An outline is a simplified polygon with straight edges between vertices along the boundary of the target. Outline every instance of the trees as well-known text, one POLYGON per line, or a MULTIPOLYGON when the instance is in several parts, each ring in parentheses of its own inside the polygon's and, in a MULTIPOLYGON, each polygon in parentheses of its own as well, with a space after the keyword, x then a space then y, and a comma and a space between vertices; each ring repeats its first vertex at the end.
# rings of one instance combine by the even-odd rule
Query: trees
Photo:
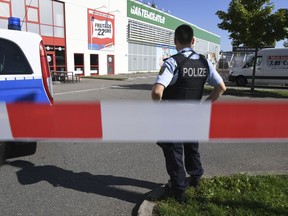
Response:
MULTIPOLYGON (((264 47, 273 45, 275 48, 276 41, 282 40, 288 37, 288 9, 280 9, 273 13, 274 5, 270 0, 231 0, 229 7, 227 12, 221 11, 217 11, 216 14, 222 22, 218 24, 218 27, 229 32, 229 38, 232 39, 232 46, 239 46, 241 45, 249 47, 256 48, 256 52, 255 54, 257 57, 257 50, 264 47)), ((254 88, 255 64, 254 64, 252 80, 252 85, 251 89, 253 92, 254 88)))
POLYGON ((221 11, 217 11, 216 14, 222 22, 218 24, 218 27, 229 32, 229 36, 232 41, 232 45, 237 46, 241 45, 245 46, 258 48, 262 48, 268 45, 275 45, 275 42, 283 39, 288 38, 288 9, 280 9, 273 13, 274 5, 270 0, 231 0, 229 7, 227 12, 221 11))

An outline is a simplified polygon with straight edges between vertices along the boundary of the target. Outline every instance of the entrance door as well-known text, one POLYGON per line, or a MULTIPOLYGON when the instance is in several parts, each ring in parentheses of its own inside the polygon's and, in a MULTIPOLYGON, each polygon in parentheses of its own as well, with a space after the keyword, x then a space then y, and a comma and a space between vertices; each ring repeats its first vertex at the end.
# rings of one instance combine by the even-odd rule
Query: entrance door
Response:
POLYGON ((114 55, 107 55, 107 73, 110 74, 114 74, 114 55))
POLYGON ((49 65, 51 73, 54 71, 56 71, 56 65, 55 56, 55 52, 53 51, 46 51, 47 53, 47 58, 49 65))
POLYGON ((56 68, 55 53, 54 51, 46 51, 47 55, 47 60, 49 64, 50 71, 52 78, 52 79, 54 82, 57 78, 56 68))

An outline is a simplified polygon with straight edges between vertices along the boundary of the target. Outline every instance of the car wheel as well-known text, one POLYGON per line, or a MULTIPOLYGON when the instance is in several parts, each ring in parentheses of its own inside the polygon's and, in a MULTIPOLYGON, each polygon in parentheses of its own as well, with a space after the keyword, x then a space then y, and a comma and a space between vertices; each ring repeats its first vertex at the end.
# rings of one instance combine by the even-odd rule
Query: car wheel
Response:
POLYGON ((239 86, 245 86, 247 83, 247 79, 243 76, 238 76, 236 79, 236 84, 239 86))
POLYGON ((5 159, 5 150, 6 152, 5 147, 6 146, 4 142, 0 142, 0 165, 2 165, 4 163, 5 159))
POLYGON ((32 155, 36 152, 37 142, 6 142, 5 145, 6 150, 5 151, 5 159, 15 158, 25 156, 32 155))

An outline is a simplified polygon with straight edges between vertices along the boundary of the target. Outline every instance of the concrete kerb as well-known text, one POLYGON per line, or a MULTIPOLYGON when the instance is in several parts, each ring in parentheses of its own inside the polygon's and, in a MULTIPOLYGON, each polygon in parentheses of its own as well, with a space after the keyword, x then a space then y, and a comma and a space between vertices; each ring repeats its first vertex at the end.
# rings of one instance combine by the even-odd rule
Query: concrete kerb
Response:
POLYGON ((159 198, 162 197, 165 192, 164 185, 146 194, 146 199, 143 201, 138 210, 138 216, 152 216, 153 214, 153 210, 156 204, 153 200, 161 199, 159 198))

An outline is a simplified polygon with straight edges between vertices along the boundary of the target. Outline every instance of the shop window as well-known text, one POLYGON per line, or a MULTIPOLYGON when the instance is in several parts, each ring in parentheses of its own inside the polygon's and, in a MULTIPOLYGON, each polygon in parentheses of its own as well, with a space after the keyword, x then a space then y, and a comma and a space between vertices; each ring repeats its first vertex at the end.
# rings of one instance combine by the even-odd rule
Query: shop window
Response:
POLYGON ((98 58, 98 54, 90 54, 90 70, 96 71, 97 74, 99 69, 98 66, 99 68, 98 58))
POLYGON ((78 72, 82 72, 80 73, 84 74, 84 54, 78 53, 76 54, 75 52, 74 57, 74 70, 78 72))

